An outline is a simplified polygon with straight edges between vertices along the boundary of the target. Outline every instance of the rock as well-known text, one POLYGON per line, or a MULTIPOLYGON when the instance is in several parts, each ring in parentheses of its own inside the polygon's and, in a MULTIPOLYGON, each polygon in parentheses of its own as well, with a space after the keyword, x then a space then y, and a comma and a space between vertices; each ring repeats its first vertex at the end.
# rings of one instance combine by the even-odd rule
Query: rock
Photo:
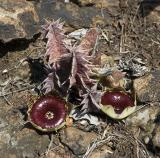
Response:
MULTIPOLYGON (((156 121, 158 116, 160 112, 160 107, 158 103, 156 104, 155 102, 155 105, 143 108, 127 118, 126 121, 126 126, 134 133, 134 137, 140 140, 142 140, 142 143, 146 144, 149 148, 150 144, 151 146, 150 148, 154 149, 155 151, 154 146, 157 147, 159 146, 158 144, 160 140, 159 138, 160 134, 159 132, 160 130, 156 128, 157 124, 156 121), (151 143, 152 141, 154 145, 155 146, 151 145, 151 143)), ((157 150, 156 153, 158 153, 157 150)))
MULTIPOLYGON (((105 18, 102 17, 101 12, 101 8, 93 6, 87 7, 81 7, 75 3, 69 2, 71 3, 64 3, 64 1, 53 0, 39 1, 29 1, 19 0, 15 1, 9 0, 4 0, 4 1, 0 3, 0 41, 2 40, 4 42, 8 42, 12 40, 21 38, 22 39, 31 39, 35 34, 39 33, 41 29, 41 25, 45 23, 45 19, 49 19, 50 20, 62 18, 67 24, 68 26, 72 26, 74 28, 90 27, 91 26, 95 23, 95 17, 100 17, 104 24, 107 23, 109 24, 111 19, 107 13, 107 9, 117 8, 119 3, 115 3, 109 0, 107 0, 107 7, 105 4, 105 9, 103 12, 105 18)), ((118 12, 114 13, 112 14, 118 14, 118 12)))
POLYGON ((143 139, 145 144, 148 144, 150 140, 150 137, 146 136, 145 135, 144 139, 143 139))
POLYGON ((111 148, 106 145, 104 145, 100 147, 92 152, 89 158, 106 158, 111 157, 109 156, 113 153, 111 148))
POLYGON ((17 76, 22 79, 25 80, 25 79, 29 79, 31 75, 29 65, 30 64, 26 61, 23 62, 22 60, 21 65, 17 70, 16 75, 17 76))
POLYGON ((3 138, 5 139, 5 144, 1 145, 0 148, 1 148, 0 153, 5 158, 11 157, 11 155, 16 155, 16 158, 23 158, 27 157, 31 158, 35 158, 37 155, 45 152, 50 141, 47 135, 40 135, 34 131, 32 130, 26 129, 22 129, 24 130, 17 132, 16 130, 15 134, 10 132, 7 136, 6 138, 6 134, 8 133, 4 133, 6 131, 3 131, 3 138))
POLYGON ((126 125, 128 126, 135 127, 143 129, 144 135, 144 137, 148 136, 152 136, 151 135, 155 127, 155 121, 157 116, 160 111, 160 109, 159 105, 153 105, 155 106, 151 106, 143 108, 134 114, 133 114, 129 117, 126 119, 126 125))
POLYGON ((153 22, 160 23, 160 15, 159 17, 160 9, 160 2, 158 1, 143 1, 141 5, 141 10, 143 7, 143 16, 147 16, 147 18, 153 22))
POLYGON ((158 124, 153 133, 153 137, 152 140, 154 147, 158 147, 160 150, 160 124, 158 124))
POLYGON ((153 71, 149 74, 139 78, 135 79, 133 84, 134 86, 135 92, 137 95, 138 102, 139 101, 144 103, 147 102, 159 102, 160 100, 159 93, 160 95, 160 81, 159 83, 160 75, 160 70, 155 70, 157 71, 153 71))
MULTIPOLYGON (((49 151, 47 155, 45 155, 47 156, 43 158, 72 158, 74 157, 70 154, 72 153, 67 152, 64 150, 59 152, 60 151, 54 151, 56 150, 52 151, 53 150, 49 151)), ((62 148, 60 149, 62 150, 62 148)))
POLYGON ((1 11, 0 18, 0 39, 4 41, 5 42, 18 38, 31 38, 36 32, 38 27, 37 23, 39 22, 39 18, 34 7, 33 3, 27 2, 29 1, 18 0, 15 2, 11 0, 7 0, 0 3, 0 13, 1 11))
POLYGON ((3 128, 4 128, 9 124, 6 122, 7 121, 1 118, 0 119, 0 129, 3 128))
POLYGON ((64 144, 76 155, 81 155, 85 153, 90 143, 97 138, 97 135, 95 133, 91 132, 87 133, 89 132, 84 132, 81 130, 77 129, 73 127, 68 127, 70 128, 63 129, 65 130, 61 132, 60 139, 62 143, 63 144, 64 144))
POLYGON ((4 144, 9 144, 11 137, 9 133, 7 132, 9 131, 1 131, 0 134, 0 146, 2 146, 4 144))
POLYGON ((155 23, 160 24, 160 15, 159 17, 160 11, 160 6, 158 6, 153 10, 152 10, 148 17, 150 19, 154 22, 157 22, 155 23))

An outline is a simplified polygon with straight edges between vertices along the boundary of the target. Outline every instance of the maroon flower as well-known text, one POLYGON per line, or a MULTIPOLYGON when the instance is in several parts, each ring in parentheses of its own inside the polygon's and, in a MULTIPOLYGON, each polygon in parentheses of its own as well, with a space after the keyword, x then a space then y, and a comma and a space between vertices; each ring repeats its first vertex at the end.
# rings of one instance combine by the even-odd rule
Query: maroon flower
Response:
POLYGON ((101 100, 101 110, 109 116, 116 119, 122 119, 126 117, 132 113, 133 113, 136 107, 136 103, 135 103, 133 98, 128 94, 124 92, 120 91, 113 91, 109 92, 106 92, 102 95, 101 100))
POLYGON ((68 106, 65 101, 57 97, 53 96, 44 96, 39 99, 29 108, 28 113, 29 120, 34 127, 42 131, 53 131, 57 130, 65 125, 65 121, 68 113, 69 111, 68 106))

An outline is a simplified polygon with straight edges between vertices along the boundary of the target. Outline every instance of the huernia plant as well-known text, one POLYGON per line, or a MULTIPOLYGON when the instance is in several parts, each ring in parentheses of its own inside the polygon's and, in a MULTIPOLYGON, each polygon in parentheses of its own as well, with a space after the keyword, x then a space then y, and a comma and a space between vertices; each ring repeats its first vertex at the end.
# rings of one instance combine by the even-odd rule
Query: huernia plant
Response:
POLYGON ((91 68, 93 66, 91 62, 90 63, 91 58, 92 58, 90 54, 89 54, 93 48, 96 42, 96 40, 98 36, 98 32, 96 29, 92 29, 88 31, 86 35, 82 40, 79 45, 74 44, 73 46, 65 44, 65 36, 62 28, 63 24, 59 22, 59 20, 46 25, 47 26, 43 26, 43 32, 44 36, 47 40, 46 50, 46 54, 45 54, 48 59, 48 63, 51 69, 51 71, 48 76, 44 81, 44 84, 43 89, 45 89, 45 93, 48 93, 49 91, 56 90, 60 91, 60 93, 64 90, 66 94, 68 90, 68 89, 77 84, 80 87, 85 89, 85 85, 90 86, 92 85, 94 81, 89 77, 90 73, 92 73, 91 68), (63 64, 65 63, 66 65, 63 64))
MULTIPOLYGON (((105 68, 105 67, 98 63, 101 63, 100 58, 101 54, 96 52, 96 48, 99 35, 99 32, 97 28, 93 28, 89 30, 80 42, 73 42, 68 40, 64 32, 63 27, 63 23, 60 23, 60 20, 58 20, 47 24, 48 25, 43 26, 43 37, 47 40, 45 57, 46 55, 48 74, 42 85, 42 90, 46 96, 47 95, 52 92, 55 92, 64 99, 61 99, 50 98, 49 107, 49 111, 46 110, 46 114, 43 113, 45 121, 47 114, 51 114, 53 117, 57 115, 53 109, 52 111, 52 107, 59 109, 55 104, 56 103, 60 106, 64 103, 62 108, 60 108, 60 111, 65 108, 68 104, 66 98, 69 98, 71 94, 70 91, 74 87, 78 93, 78 97, 74 98, 76 100, 77 98, 80 99, 78 107, 80 107, 78 114, 83 114, 95 111, 102 111, 111 117, 117 119, 121 119, 127 116, 133 112, 135 108, 135 103, 129 95, 128 97, 128 93, 122 92, 117 88, 121 87, 125 73, 117 70, 113 71, 109 74, 100 74, 101 70, 105 68), (112 90, 106 92, 106 88, 108 85, 108 81, 112 88, 116 88, 116 91, 112 90), (106 83, 101 83, 101 78, 105 79, 106 83), (117 114, 117 109, 122 109, 118 112, 117 114), (129 109, 132 109, 128 112, 127 114, 128 109, 129 109), (54 105, 52 105, 52 100, 53 102, 54 105), (63 101, 65 98, 65 102, 63 101)), ((60 125, 51 127, 51 130, 58 129, 61 127, 61 124, 60 125)), ((29 110, 29 115, 33 111, 32 107, 35 107, 35 103, 29 110)), ((62 123, 65 124, 65 118, 63 119, 62 123)), ((69 116, 65 113, 64 118, 69 116)), ((47 97, 42 99, 44 102, 47 97)), ((38 129, 43 129, 43 127, 39 127, 38 129)), ((47 103, 43 105, 47 107, 47 103)), ((29 117, 32 118, 32 116, 29 117)))

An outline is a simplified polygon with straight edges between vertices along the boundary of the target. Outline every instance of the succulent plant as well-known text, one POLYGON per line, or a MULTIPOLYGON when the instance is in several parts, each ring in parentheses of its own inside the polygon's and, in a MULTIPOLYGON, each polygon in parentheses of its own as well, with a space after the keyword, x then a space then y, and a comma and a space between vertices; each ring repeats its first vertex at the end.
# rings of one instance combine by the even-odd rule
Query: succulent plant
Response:
POLYGON ((90 53, 94 46, 98 37, 98 32, 96 28, 93 28, 89 30, 81 41, 79 45, 78 44, 70 45, 65 42, 66 37, 62 28, 63 27, 63 23, 62 22, 61 24, 59 20, 51 22, 51 23, 44 26, 43 25, 43 30, 44 38, 47 38, 46 54, 45 54, 48 59, 48 65, 49 63, 51 69, 49 75, 48 73, 48 77, 44 80, 43 85, 44 93, 46 94, 51 91, 54 90, 59 91, 60 94, 63 90, 65 92, 62 94, 66 95, 69 89, 76 84, 83 89, 85 89, 83 82, 87 85, 92 84, 93 80, 89 78, 89 74, 91 73, 91 69, 90 68, 92 65, 90 61, 92 58, 90 53))
POLYGON ((47 131, 45 132, 52 131, 56 131, 64 126, 66 122, 66 119, 70 111, 70 105, 68 104, 62 99, 56 96, 41 96, 33 105, 32 104, 28 110, 28 118, 30 123, 37 129, 41 131, 47 131))
POLYGON ((81 41, 72 43, 72 41, 68 41, 67 37, 64 33, 63 28, 63 24, 59 20, 46 24, 48 25, 43 26, 43 34, 45 39, 47 39, 46 50, 45 54, 47 61, 46 68, 48 69, 47 73, 48 73, 42 84, 42 91, 46 96, 41 97, 29 108, 28 113, 29 122, 36 128, 42 131, 55 131, 59 129, 65 125, 67 125, 66 120, 69 120, 69 124, 73 123, 71 119, 68 119, 68 115, 70 112, 70 104, 62 98, 52 95, 47 96, 47 94, 52 94, 49 92, 54 92, 58 93, 58 96, 63 96, 63 98, 70 98, 70 91, 75 88, 76 94, 72 100, 78 100, 78 106, 80 110, 78 111, 77 115, 85 114, 91 112, 96 112, 103 111, 107 115, 115 119, 122 119, 133 113, 136 107, 136 103, 134 98, 132 98, 130 94, 126 92, 124 87, 120 88, 125 85, 124 79, 125 73, 118 70, 114 70, 107 67, 104 58, 105 57, 101 58, 101 53, 97 53, 95 48, 96 46, 99 33, 96 28, 89 29, 85 36, 83 37, 81 41))

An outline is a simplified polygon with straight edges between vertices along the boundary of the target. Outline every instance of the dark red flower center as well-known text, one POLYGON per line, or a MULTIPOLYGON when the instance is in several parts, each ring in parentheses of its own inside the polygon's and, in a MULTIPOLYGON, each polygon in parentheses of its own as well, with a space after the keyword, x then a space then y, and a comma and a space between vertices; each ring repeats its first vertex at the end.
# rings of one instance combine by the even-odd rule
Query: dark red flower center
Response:
POLYGON ((123 92, 116 92, 112 91, 114 92, 105 92, 101 98, 101 104, 104 106, 111 105, 114 109, 115 113, 120 114, 122 113, 124 109, 130 106, 132 106, 130 107, 134 106, 134 102, 132 98, 127 94, 126 94, 123 92))

